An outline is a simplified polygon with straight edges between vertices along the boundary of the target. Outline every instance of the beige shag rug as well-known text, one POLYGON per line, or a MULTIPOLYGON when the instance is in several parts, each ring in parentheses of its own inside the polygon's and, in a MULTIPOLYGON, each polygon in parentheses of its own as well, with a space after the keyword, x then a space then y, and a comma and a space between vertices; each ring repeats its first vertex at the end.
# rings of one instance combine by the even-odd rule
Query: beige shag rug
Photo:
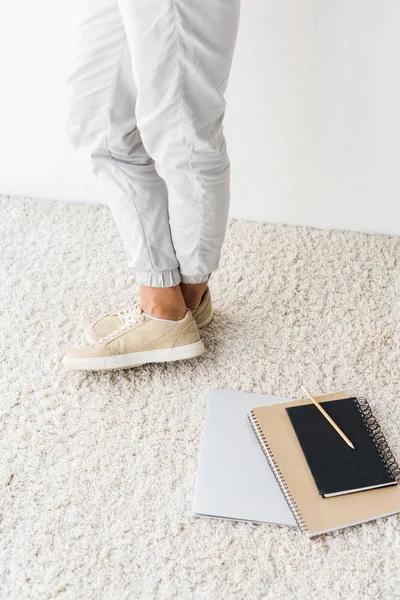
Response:
POLYGON ((387 599, 400 598, 400 516, 394 516, 309 541, 297 531, 278 527, 202 519, 192 516, 191 506, 207 388, 212 387, 297 397, 303 383, 317 394, 344 389, 367 396, 396 454, 400 458, 399 314, 400 310, 400 238, 233 221, 229 225, 221 268, 211 282, 216 317, 203 334, 206 355, 191 361, 104 374, 64 372, 60 359, 67 349, 83 342, 83 327, 100 312, 135 299, 136 291, 116 228, 106 207, 1 198, 1 277, 0 529, 0 596, 8 600, 81 600, 170 599, 194 600, 387 599))

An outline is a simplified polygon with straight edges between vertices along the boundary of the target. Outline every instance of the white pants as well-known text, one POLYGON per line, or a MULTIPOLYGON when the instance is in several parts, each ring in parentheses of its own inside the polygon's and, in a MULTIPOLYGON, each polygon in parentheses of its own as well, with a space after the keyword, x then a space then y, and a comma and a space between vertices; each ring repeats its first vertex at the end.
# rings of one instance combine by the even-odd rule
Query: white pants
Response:
POLYGON ((236 37, 239 13, 239 0, 78 0, 79 13, 72 73, 69 79, 70 92, 68 130, 73 144, 90 158, 106 193, 107 200, 120 232, 138 284, 165 288, 179 283, 203 283, 217 267, 226 227, 229 201, 229 163, 222 125, 225 106, 224 98, 236 37))

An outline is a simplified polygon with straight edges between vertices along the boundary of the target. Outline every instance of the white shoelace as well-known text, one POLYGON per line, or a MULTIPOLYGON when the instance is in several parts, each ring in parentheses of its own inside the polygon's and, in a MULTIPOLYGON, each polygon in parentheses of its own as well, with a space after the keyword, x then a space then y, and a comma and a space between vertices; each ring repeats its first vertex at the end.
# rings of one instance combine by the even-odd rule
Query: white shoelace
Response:
POLYGON ((100 344, 110 341, 115 337, 124 331, 128 329, 133 325, 140 322, 143 317, 143 312, 138 303, 131 308, 123 311, 118 311, 117 315, 120 319, 122 321, 122 325, 112 332, 102 338, 98 339, 100 344))
POLYGON ((137 317, 141 317, 142 311, 139 305, 140 304, 135 304, 134 306, 128 309, 119 311, 117 312, 117 316, 119 317, 122 322, 123 326, 125 324, 131 324, 139 321, 138 320, 137 317))

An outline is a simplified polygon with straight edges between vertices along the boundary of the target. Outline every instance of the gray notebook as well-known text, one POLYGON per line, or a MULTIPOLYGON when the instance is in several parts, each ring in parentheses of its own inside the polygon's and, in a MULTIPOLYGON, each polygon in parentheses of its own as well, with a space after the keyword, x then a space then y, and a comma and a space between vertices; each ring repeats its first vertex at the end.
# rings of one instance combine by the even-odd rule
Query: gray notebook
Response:
POLYGON ((296 527, 296 522, 283 496, 272 472, 260 448, 247 416, 252 408, 285 402, 291 399, 262 395, 257 395, 225 390, 210 390, 207 397, 206 408, 194 497, 193 511, 196 515, 261 523, 279 524, 296 527))

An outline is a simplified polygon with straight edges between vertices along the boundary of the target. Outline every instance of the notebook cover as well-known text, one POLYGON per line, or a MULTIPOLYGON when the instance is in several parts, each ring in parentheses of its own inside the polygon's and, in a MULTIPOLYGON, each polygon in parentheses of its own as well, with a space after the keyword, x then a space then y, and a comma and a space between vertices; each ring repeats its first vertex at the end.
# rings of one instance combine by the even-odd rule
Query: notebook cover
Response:
MULTIPOLYGON (((268 443, 275 462, 279 467, 279 475, 284 483, 293 502, 292 511, 298 515, 299 526, 307 535, 312 536, 400 512, 400 489, 398 485, 329 498, 322 498, 319 493, 287 414, 286 408, 308 404, 312 401, 298 400, 278 405, 256 408, 252 411, 261 431, 268 443)), ((341 392, 332 395, 317 397, 319 402, 349 398, 347 393, 341 392)))
POLYGON ((292 399, 246 393, 229 390, 212 390, 207 395, 204 423, 200 448, 193 504, 193 512, 199 516, 245 521, 256 523, 266 523, 296 527, 296 521, 281 492, 279 486, 262 453, 247 417, 249 410, 255 406, 263 406, 280 402, 286 403, 292 399))
POLYGON ((364 488, 395 484, 396 480, 382 456, 368 428, 356 398, 321 403, 321 405, 333 420, 352 442, 355 449, 350 448, 321 413, 315 405, 296 406, 286 409, 320 494, 325 495, 342 493, 360 490, 364 488))

